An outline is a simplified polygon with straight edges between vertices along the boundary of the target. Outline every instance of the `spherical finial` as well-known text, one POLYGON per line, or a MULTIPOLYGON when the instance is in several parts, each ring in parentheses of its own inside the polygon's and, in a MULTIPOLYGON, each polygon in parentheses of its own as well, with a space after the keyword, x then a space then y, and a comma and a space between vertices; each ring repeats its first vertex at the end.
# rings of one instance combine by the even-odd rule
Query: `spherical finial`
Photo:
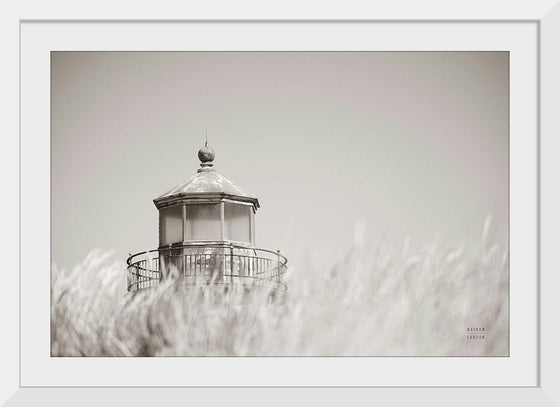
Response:
POLYGON ((212 162, 213 161, 215 157, 215 153, 213 149, 212 149, 206 145, 204 147, 200 149, 198 153, 198 157, 201 162, 201 163, 205 163, 212 162))
POLYGON ((197 172, 209 171, 213 171, 212 166, 213 166, 212 162, 215 158, 215 154, 214 150, 208 147, 208 143, 206 139, 204 147, 200 149, 198 153, 198 157, 201 162, 200 167, 197 172))

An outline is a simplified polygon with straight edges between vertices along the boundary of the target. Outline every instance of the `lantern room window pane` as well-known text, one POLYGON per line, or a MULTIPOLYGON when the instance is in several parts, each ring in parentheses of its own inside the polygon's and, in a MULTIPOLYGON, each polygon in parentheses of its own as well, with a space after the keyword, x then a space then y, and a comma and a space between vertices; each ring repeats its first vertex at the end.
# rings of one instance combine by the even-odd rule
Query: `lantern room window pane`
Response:
POLYGON ((226 202, 224 209, 224 216, 225 220, 224 225, 224 229, 225 239, 242 242, 250 242, 250 219, 252 210, 251 206, 226 202))
POLYGON ((186 240, 210 240, 214 241, 221 240, 220 209, 219 204, 191 204, 186 206, 186 217, 185 230, 186 240))
POLYGON ((182 243, 182 205, 162 209, 160 212, 160 246, 176 243, 182 243))

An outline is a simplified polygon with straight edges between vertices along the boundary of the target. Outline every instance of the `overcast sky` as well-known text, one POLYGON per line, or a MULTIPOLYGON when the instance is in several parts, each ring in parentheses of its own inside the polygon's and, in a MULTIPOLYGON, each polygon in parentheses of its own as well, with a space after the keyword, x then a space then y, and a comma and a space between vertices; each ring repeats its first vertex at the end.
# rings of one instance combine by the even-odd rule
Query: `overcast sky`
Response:
POLYGON ((207 128, 209 144, 216 152, 215 170, 258 197, 261 204, 256 216, 257 247, 279 250, 296 262, 305 252, 325 258, 340 258, 354 243, 357 229, 365 232, 365 243, 376 250, 379 239, 389 234, 400 240, 408 236, 416 246, 430 242, 438 231, 451 240, 478 239, 486 215, 492 215, 498 224, 506 225, 508 212, 508 54, 503 52, 128 52, 54 52, 52 60, 52 261, 60 267, 72 267, 94 248, 113 249, 124 262, 128 254, 158 247, 158 213, 151 200, 192 176, 200 164, 197 157, 207 128))

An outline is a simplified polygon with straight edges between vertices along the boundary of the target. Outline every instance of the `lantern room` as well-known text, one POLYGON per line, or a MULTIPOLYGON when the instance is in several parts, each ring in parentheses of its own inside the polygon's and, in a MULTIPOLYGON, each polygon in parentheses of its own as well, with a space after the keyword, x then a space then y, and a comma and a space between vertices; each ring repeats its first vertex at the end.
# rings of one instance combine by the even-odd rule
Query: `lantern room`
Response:
POLYGON ((159 212, 159 248, 172 247, 196 242, 200 243, 221 242, 231 243, 251 247, 255 246, 255 214, 259 206, 258 199, 242 191, 239 187, 223 176, 217 173, 213 167, 215 153, 207 144, 197 153, 201 163, 197 173, 186 181, 153 200, 159 212))

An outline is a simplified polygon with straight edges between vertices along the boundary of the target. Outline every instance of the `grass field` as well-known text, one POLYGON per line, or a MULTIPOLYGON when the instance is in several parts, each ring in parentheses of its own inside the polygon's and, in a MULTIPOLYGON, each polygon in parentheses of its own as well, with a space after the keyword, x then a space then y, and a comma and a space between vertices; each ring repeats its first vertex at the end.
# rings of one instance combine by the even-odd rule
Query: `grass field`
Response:
POLYGON ((284 301, 270 301, 266 291, 256 290, 248 295, 233 289, 224 294, 214 290, 188 289, 169 283, 131 295, 126 293, 124 259, 115 259, 112 253, 94 250, 73 270, 52 269, 51 352, 53 356, 171 356, 175 355, 218 356, 266 356, 270 355, 307 356, 387 356, 508 355, 508 285, 508 253, 506 239, 490 239, 490 220, 482 228, 480 242, 451 246, 436 238, 430 245, 412 250, 407 243, 386 240, 374 250, 359 244, 328 267, 315 266, 313 260, 303 260, 289 266, 287 277, 289 292, 284 301), (468 340, 465 333, 468 327, 486 328, 486 337, 482 340, 468 340))

